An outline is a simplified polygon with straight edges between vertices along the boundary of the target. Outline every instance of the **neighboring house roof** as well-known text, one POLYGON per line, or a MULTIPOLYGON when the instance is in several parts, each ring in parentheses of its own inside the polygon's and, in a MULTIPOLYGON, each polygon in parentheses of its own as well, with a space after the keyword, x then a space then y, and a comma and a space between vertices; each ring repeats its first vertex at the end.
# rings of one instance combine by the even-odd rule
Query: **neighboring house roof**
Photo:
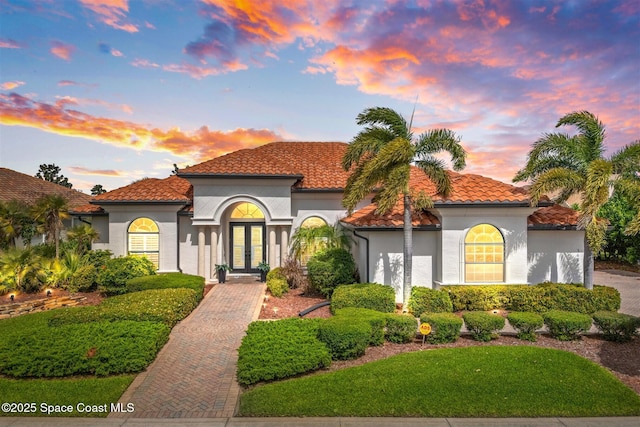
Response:
POLYGON ((69 188, 6 168, 0 168, 0 201, 7 201, 16 200, 31 205, 35 203, 41 197, 54 194, 64 197, 68 202, 70 209, 88 203, 93 197, 73 189, 69 188))
POLYGON ((180 170, 178 175, 190 178, 211 176, 222 177, 288 177, 300 179, 293 188, 303 190, 307 189, 320 190, 339 190, 344 189, 349 173, 344 171, 341 166, 341 161, 348 144, 337 142, 275 142, 250 149, 241 150, 180 170))
POLYGON ((191 184, 183 178, 175 176, 171 176, 165 179, 149 178, 145 178, 131 184, 97 196, 90 202, 94 204, 133 203, 173 203, 186 204, 191 202, 192 196, 192 191, 191 184))

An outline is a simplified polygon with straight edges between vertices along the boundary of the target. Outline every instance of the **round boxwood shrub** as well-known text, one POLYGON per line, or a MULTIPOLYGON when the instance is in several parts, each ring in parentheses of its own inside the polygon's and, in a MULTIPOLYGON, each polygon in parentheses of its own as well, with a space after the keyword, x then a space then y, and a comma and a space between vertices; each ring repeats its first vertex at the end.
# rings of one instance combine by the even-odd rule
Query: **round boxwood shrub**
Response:
POLYGON ((289 289, 286 279, 274 278, 267 280, 267 287, 273 296, 278 298, 283 296, 289 289))
POLYGON ((477 341, 486 342, 498 336, 498 332, 504 328, 505 323, 505 319, 500 316, 481 311, 471 311, 463 314, 463 318, 467 328, 473 339, 477 341))
POLYGON ((640 318, 626 314, 608 311, 600 311, 593 314, 594 325, 600 330, 606 340, 618 342, 628 342, 632 340, 633 336, 637 334, 637 329, 640 328, 640 318))
POLYGON ((508 314, 507 318, 512 326, 517 330, 517 338, 534 342, 537 340, 536 330, 542 328, 544 321, 543 317, 537 313, 529 312, 512 312, 508 314))
POLYGON ((435 344, 455 342, 459 338, 461 329, 463 322, 462 318, 452 313, 423 313, 420 317, 420 323, 428 323, 431 327, 431 332, 425 337, 425 341, 435 344))
POLYGON ((453 312, 453 307, 452 302, 447 292, 428 288, 415 286, 411 291, 411 296, 408 303, 408 310, 415 316, 419 316, 423 313, 453 312))
POLYGON ((308 279, 311 289, 321 293, 326 297, 330 298, 334 290, 338 285, 347 284, 351 284, 356 282, 356 266, 352 255, 348 250, 341 248, 334 248, 321 251, 314 255, 307 264, 308 275, 308 279))
POLYGON ((346 317, 333 317, 321 323, 318 329, 318 339, 327 345, 332 356, 332 360, 345 360, 357 358, 363 355, 371 339, 372 333, 371 327, 369 323, 365 321, 356 321, 352 318, 346 317))
POLYGON ((127 288, 126 284, 129 280, 134 278, 156 274, 156 269, 153 263, 145 257, 139 256, 124 256, 110 259, 99 269, 96 280, 98 285, 98 289, 104 294, 108 296, 123 294, 127 292, 127 288))
POLYGON ((388 314, 387 317, 385 337, 389 342, 398 343, 407 343, 412 341, 415 339, 417 331, 417 322, 414 316, 398 314, 388 314))
POLYGON ((547 312, 543 316, 544 322, 548 329, 551 336, 562 341, 568 341, 580 339, 580 335, 589 330, 593 321, 590 316, 585 314, 558 310, 552 310, 547 312))
POLYGON ((390 286, 373 283, 361 283, 363 284, 342 285, 338 286, 334 291, 331 298, 331 311, 335 314, 336 310, 347 307, 364 308, 384 312, 392 313, 395 309, 395 294, 394 289, 390 286))
POLYGON ((282 279, 286 280, 286 277, 282 270, 282 267, 277 267, 273 269, 272 269, 268 272, 266 276, 266 280, 268 281, 272 279, 282 279))

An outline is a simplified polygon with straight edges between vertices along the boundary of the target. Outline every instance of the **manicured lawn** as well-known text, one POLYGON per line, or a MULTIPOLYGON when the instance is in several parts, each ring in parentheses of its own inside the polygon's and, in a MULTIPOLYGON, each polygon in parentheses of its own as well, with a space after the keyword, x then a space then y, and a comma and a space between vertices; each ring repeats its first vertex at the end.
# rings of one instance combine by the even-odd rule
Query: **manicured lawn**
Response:
MULTIPOLYGON (((35 403, 36 412, 27 412, 23 409, 19 412, 11 412, 4 409, 0 412, 0 416, 74 416, 107 417, 111 402, 116 403, 122 394, 134 379, 136 375, 124 375, 105 378, 36 379, 12 379, 0 378, 0 403, 35 403), (72 405, 72 413, 53 412, 47 408, 56 405, 72 405), (95 408, 97 412, 78 412, 78 409, 85 410, 88 405, 106 405, 107 412, 101 412, 102 408, 95 408), (43 403, 47 409, 43 412, 43 403)), ((12 408, 16 410, 20 408, 12 408)))
POLYGON ((330 373, 283 381, 256 387, 241 395, 240 416, 355 416, 372 417, 395 416, 454 417, 533 417, 556 416, 580 417, 640 415, 640 397, 605 369, 594 363, 569 352, 525 346, 507 347, 494 346, 431 350, 404 354, 364 365, 330 373))

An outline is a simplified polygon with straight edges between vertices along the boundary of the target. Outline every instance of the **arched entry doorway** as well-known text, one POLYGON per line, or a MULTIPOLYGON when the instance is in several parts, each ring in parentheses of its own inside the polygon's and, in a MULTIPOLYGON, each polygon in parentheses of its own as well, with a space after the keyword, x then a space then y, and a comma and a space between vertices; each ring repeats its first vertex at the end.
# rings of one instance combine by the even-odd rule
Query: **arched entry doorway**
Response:
POLYGON ((258 264, 266 260, 266 234, 264 213, 255 204, 248 202, 240 202, 234 206, 230 214, 229 221, 229 240, 230 266, 233 271, 241 273, 258 273, 258 264))

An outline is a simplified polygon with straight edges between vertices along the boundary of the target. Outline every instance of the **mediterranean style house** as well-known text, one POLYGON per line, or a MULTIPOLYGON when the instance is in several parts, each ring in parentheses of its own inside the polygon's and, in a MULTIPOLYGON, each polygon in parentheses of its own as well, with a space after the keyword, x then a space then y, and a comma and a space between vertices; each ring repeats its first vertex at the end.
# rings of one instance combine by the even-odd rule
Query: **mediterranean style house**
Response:
MULTIPOLYGON (((255 148, 239 150, 184 169, 165 179, 147 178, 95 197, 86 205, 76 208, 72 213, 84 221, 90 221, 101 234, 93 249, 110 249, 115 255, 142 254, 151 259, 161 272, 181 271, 214 280, 216 264, 228 263, 235 273, 255 273, 261 260, 278 267, 287 256, 292 235, 299 227, 340 222, 354 233, 353 252, 362 280, 393 285, 401 299, 402 277, 402 206, 400 202, 388 215, 376 215, 371 199, 363 201, 349 217, 341 203, 348 175, 340 166, 347 144, 335 142, 275 142, 255 148)), ((450 172, 454 190, 447 199, 437 195, 431 182, 417 169, 412 171, 410 185, 417 190, 424 190, 434 198, 434 208, 413 214, 413 281, 415 285, 431 287, 448 284, 534 284, 547 280, 561 282, 581 282, 585 232, 576 229, 577 214, 571 209, 545 201, 538 207, 531 207, 527 190, 482 176, 450 172)))

